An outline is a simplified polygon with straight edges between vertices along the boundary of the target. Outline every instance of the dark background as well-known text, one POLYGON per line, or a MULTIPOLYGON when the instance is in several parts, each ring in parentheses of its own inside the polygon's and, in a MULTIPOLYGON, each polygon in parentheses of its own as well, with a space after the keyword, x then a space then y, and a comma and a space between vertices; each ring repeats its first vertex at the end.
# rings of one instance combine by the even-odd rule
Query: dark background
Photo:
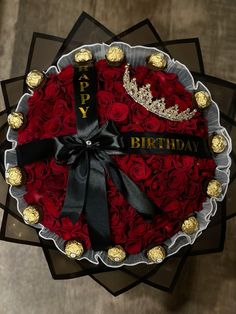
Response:
MULTIPOLYGON (((97 313, 139 313, 167 313, 196 314, 200 313, 229 314, 236 312, 236 223, 235 218, 228 222, 225 249, 223 253, 194 257, 188 259, 174 292, 170 294, 142 285, 116 298, 113 297, 89 277, 80 278, 67 281, 53 281, 47 268, 47 264, 42 252, 39 248, 4 242, 0 242, 0 256, 1 314, 30 313, 37 314, 42 313, 59 314, 82 313, 88 314, 97 313)), ((163 40, 194 37, 199 37, 205 66, 206 73, 236 83, 236 1, 224 0, 215 0, 211 1, 201 0, 161 0, 136 1, 120 0, 107 1, 101 0, 66 0, 0 0, 0 79, 6 79, 12 76, 22 75, 25 68, 29 46, 33 31, 65 37, 80 14, 84 11, 91 15, 115 33, 119 33, 129 27, 145 18, 149 18, 161 36, 163 40)), ((228 202, 236 202, 236 198, 228 197, 228 202)))

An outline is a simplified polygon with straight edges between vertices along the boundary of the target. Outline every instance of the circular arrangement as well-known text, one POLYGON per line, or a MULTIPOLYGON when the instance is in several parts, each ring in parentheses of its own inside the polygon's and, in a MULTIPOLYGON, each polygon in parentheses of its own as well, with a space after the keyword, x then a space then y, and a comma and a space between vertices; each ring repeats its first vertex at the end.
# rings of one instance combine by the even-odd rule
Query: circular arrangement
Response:
MULTIPOLYGON (((8 119, 9 124, 8 139, 13 142, 13 148, 7 151, 5 158, 7 183, 11 185, 10 192, 17 200, 17 205, 26 223, 41 229, 40 236, 52 240, 61 252, 74 259, 86 259, 95 264, 102 260, 107 266, 116 267, 127 265, 159 263, 185 245, 192 244, 209 223, 217 208, 216 200, 221 201, 226 193, 229 177, 231 141, 226 131, 219 123, 219 111, 205 86, 199 82, 195 84, 191 75, 186 67, 155 48, 133 47, 123 43, 114 43, 110 46, 103 44, 97 44, 84 46, 61 57, 56 66, 51 67, 44 73, 34 70, 27 75, 26 82, 31 92, 22 96, 15 113, 11 114, 8 119), (112 139, 119 133, 125 144, 131 133, 129 152, 112 154, 114 147, 109 152, 109 163, 114 163, 120 171, 129 193, 139 190, 148 199, 146 204, 154 205, 156 213, 147 219, 135 203, 136 193, 132 199, 119 189, 119 185, 106 168, 103 180, 106 189, 107 207, 112 246, 107 245, 107 249, 94 249, 95 245, 91 238, 91 230, 87 220, 92 219, 89 211, 84 210, 80 213, 71 213, 72 220, 63 212, 69 191, 68 183, 72 174, 72 164, 81 159, 72 157, 73 147, 66 163, 61 146, 66 141, 79 140, 75 135, 78 131, 78 138, 82 132, 76 118, 81 114, 81 125, 86 121, 92 106, 90 100, 95 103, 100 128, 98 133, 113 132, 112 139), (40 155, 41 149, 33 154, 31 143, 38 141, 49 144, 51 139, 56 139, 57 151, 53 156, 40 155), (92 69, 91 76, 97 87, 94 98, 88 71, 75 77, 76 69, 88 67, 92 69), (21 149, 24 154, 34 155, 34 162, 28 163, 21 159, 21 149), (77 81, 80 91, 78 96, 75 92, 77 81), (81 106, 76 103, 79 94, 81 106), (23 166, 19 168, 19 161, 23 166)), ((105 140, 98 142, 95 138, 102 135, 93 135, 84 139, 79 146, 83 148, 83 152, 102 150, 105 140)), ((104 209, 99 202, 100 196, 94 193, 87 192, 93 204, 94 213, 104 209)))

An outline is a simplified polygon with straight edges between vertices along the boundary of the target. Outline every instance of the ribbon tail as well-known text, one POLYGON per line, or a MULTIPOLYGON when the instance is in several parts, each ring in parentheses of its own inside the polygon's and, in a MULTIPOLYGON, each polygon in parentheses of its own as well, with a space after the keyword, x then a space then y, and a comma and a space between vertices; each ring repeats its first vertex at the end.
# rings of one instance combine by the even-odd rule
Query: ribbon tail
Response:
POLYGON ((104 166, 113 182, 120 192, 125 198, 131 206, 137 210, 145 219, 151 219, 156 215, 164 212, 148 198, 139 188, 125 173, 118 169, 110 157, 105 153, 100 153, 100 157, 102 154, 102 161, 104 166))
POLYGON ((65 198, 62 210, 59 218, 65 217, 69 217, 73 224, 77 222, 85 206, 87 190, 87 186, 89 173, 89 158, 87 152, 85 152, 85 156, 83 155, 78 166, 75 168, 71 166, 69 170, 67 189, 65 198))
MULTIPOLYGON (((124 191, 126 192, 124 195, 130 205, 138 211, 144 218, 148 219, 152 218, 156 215, 158 214, 162 214, 163 212, 160 208, 149 199, 147 197, 144 192, 142 192, 139 188, 125 173, 120 170, 118 170, 122 178, 125 189, 124 191)), ((112 178, 114 181, 115 177, 114 174, 112 174, 112 178)))
POLYGON ((102 165, 91 155, 90 164, 90 170, 88 182, 88 187, 85 211, 86 221, 87 221, 90 238, 92 247, 95 251, 107 249, 107 247, 111 245, 110 231, 109 216, 107 202, 106 184, 105 177, 105 171, 102 165))

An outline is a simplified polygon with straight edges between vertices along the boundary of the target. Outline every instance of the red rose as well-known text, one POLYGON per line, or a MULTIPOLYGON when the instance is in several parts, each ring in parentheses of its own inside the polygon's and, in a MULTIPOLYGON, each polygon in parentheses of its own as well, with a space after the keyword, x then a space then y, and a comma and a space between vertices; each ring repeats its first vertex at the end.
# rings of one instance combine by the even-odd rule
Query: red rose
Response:
POLYGON ((186 185, 188 185, 189 179, 185 172, 186 171, 180 170, 173 170, 169 172, 168 177, 168 185, 169 189, 173 191, 173 190, 177 190, 179 193, 183 193, 185 189, 186 185))
POLYGON ((54 118, 48 121, 44 124, 44 130, 46 134, 50 137, 58 136, 63 128, 62 119, 58 118, 59 117, 54 117, 54 118))
POLYGON ((127 253, 130 254, 136 254, 140 252, 142 248, 142 238, 137 238, 139 239, 130 240, 132 241, 127 240, 124 245, 124 247, 127 253))
POLYGON ((135 156, 132 158, 130 158, 128 168, 129 166, 129 175, 134 181, 138 181, 147 179, 151 174, 151 170, 144 161, 141 157, 135 156))
POLYGON ((74 70, 73 65, 68 65, 68 66, 62 69, 62 70, 56 77, 61 86, 69 85, 73 86, 73 76, 74 70))
POLYGON ((147 179, 144 184, 145 184, 147 191, 152 198, 154 200, 158 202, 158 203, 160 202, 160 198, 166 190, 167 188, 167 182, 165 177, 159 173, 155 174, 154 176, 154 174, 147 179))
POLYGON ((166 124, 163 120, 163 119, 158 118, 152 114, 144 121, 145 125, 145 130, 149 132, 164 132, 166 128, 166 124))
POLYGON ((35 90, 32 96, 29 97, 28 102, 29 108, 34 107, 36 107, 38 103, 39 102, 43 99, 44 95, 44 93, 42 89, 37 89, 39 90, 35 90))
POLYGON ((129 109, 127 105, 122 103, 113 103, 109 109, 108 113, 107 114, 108 119, 110 119, 114 121, 119 123, 123 122, 127 118, 129 111, 129 109))
POLYGON ((128 238, 133 239, 136 237, 144 236, 142 235, 147 231, 149 224, 144 222, 145 221, 141 221, 140 223, 135 220, 131 222, 133 225, 131 229, 129 230, 128 234, 128 238))
POLYGON ((114 101, 114 97, 112 93, 105 91, 98 91, 97 94, 97 98, 98 106, 103 107, 105 107, 107 110, 108 106, 110 106, 114 101))
POLYGON ((130 123, 135 124, 137 124, 144 123, 142 122, 148 120, 150 116, 150 112, 145 108, 141 105, 136 103, 137 102, 133 102, 131 106, 131 110, 132 122, 130 123))
POLYGON ((151 71, 145 66, 137 66, 135 70, 135 77, 138 84, 139 86, 144 85, 144 81, 145 81, 148 75, 148 73, 151 71))
POLYGON ((46 86, 45 89, 44 99, 49 100, 47 101, 52 101, 56 99, 59 95, 60 91, 60 87, 57 83, 56 81, 50 80, 46 86))

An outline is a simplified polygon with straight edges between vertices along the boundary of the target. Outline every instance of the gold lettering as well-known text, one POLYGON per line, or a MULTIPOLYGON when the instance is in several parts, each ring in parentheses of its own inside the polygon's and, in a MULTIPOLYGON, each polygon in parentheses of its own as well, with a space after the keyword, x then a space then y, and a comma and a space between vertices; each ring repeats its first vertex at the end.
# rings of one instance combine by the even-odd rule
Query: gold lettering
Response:
POLYGON ((85 91, 85 87, 86 89, 89 85, 89 83, 85 81, 81 81, 83 82, 80 82, 80 91, 83 92, 85 91))
POLYGON ((78 68, 80 72, 84 71, 88 71, 88 66, 84 66, 86 65, 83 66, 79 66, 78 68))
POLYGON ((161 149, 165 148, 162 146, 164 145, 163 140, 166 140, 163 138, 157 138, 156 141, 160 149, 161 149))
POLYGON ((176 139, 176 149, 179 150, 183 150, 185 144, 183 140, 179 139, 176 139))
POLYGON ((170 145, 169 138, 165 138, 166 145, 166 149, 170 149, 170 145))
POLYGON ((88 76, 87 75, 83 73, 79 78, 78 80, 89 80, 88 76))
POLYGON ((82 108, 84 107, 79 107, 79 111, 80 110, 82 114, 82 118, 87 118, 87 112, 89 108, 90 107, 86 107, 86 109, 82 108))
POLYGON ((146 138, 145 137, 141 137, 141 148, 147 148, 145 146, 145 142, 146 138))
POLYGON ((140 139, 137 137, 131 137, 131 148, 139 148, 140 146, 140 139))
POLYGON ((147 148, 153 149, 151 148, 156 148, 155 143, 155 138, 149 137, 147 139, 147 148))
POLYGON ((171 149, 175 149, 175 139, 171 139, 171 149))
POLYGON ((166 148, 169 149, 175 149, 175 139, 172 139, 166 138, 166 148))
POLYGON ((192 142, 194 149, 194 151, 197 152, 198 150, 199 142, 193 142, 195 141, 192 142))
POLYGON ((187 141, 185 148, 185 150, 187 150, 192 151, 192 149, 190 141, 187 141))
POLYGON ((91 95, 82 93, 80 94, 81 98, 81 105, 85 105, 85 104, 90 98, 90 96, 91 95))

